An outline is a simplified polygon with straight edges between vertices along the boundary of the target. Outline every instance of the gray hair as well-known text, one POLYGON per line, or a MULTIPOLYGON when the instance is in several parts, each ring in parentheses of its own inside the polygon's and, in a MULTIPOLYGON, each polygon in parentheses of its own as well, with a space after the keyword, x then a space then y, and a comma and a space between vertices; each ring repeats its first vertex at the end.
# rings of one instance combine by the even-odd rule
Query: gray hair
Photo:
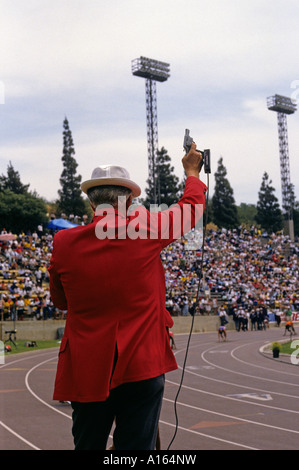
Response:
POLYGON ((111 185, 103 185, 97 186, 88 189, 87 194, 89 199, 91 203, 95 208, 99 205, 108 204, 116 208, 118 203, 118 197, 126 197, 126 201, 132 193, 131 189, 123 186, 111 185))

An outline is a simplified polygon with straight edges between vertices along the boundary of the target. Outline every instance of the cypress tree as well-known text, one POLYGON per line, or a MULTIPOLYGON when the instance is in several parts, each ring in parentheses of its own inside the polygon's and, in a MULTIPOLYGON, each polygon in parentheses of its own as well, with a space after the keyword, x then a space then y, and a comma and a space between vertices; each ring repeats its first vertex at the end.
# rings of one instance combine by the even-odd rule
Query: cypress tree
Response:
MULTIPOLYGON (((157 194, 157 199, 156 204, 166 204, 168 207, 177 202, 179 194, 180 185, 179 184, 179 179, 174 173, 174 168, 171 164, 171 159, 164 147, 162 147, 157 153, 156 166, 156 170, 155 174, 157 194)), ((150 204, 154 204, 154 187, 153 182, 148 180, 148 186, 145 191, 147 196, 143 204, 148 208, 150 204)))
POLYGON ((257 211, 256 220, 258 224, 269 233, 276 232, 282 229, 283 225, 283 221, 282 212, 279 206, 278 200, 274 193, 275 193, 275 188, 271 186, 272 182, 269 178, 268 172, 264 172, 261 185, 260 190, 258 194, 259 198, 257 204, 257 211))
POLYGON ((218 166, 217 170, 214 175, 215 179, 215 186, 214 193, 212 199, 212 204, 213 222, 219 227, 229 229, 236 228, 239 224, 238 213, 233 194, 233 190, 227 178, 226 179, 227 171, 223 163, 223 158, 221 157, 218 162, 218 166))
POLYGON ((295 201, 293 212, 294 228, 294 232, 295 236, 299 236, 299 202, 297 201, 295 201))
POLYGON ((86 211, 84 199, 82 198, 80 185, 81 181, 81 175, 77 175, 77 167, 78 165, 74 157, 75 151, 72 135, 67 118, 65 118, 63 124, 63 156, 62 154, 63 170, 60 179, 61 188, 58 192, 59 196, 57 203, 59 212, 64 213, 68 216, 72 215, 81 217, 86 211))

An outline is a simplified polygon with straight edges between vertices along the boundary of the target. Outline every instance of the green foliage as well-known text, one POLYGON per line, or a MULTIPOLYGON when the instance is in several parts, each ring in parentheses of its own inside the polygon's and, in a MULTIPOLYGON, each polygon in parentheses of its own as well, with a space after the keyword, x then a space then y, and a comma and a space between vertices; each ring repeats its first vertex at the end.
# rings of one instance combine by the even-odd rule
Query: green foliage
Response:
POLYGON ((11 162, 10 161, 7 170, 7 176, 4 175, 0 176, 0 213, 1 229, 5 228, 9 232, 17 234, 24 232, 32 232, 37 229, 37 225, 47 223, 47 208, 44 200, 35 193, 29 191, 29 184, 25 185, 21 182, 19 172, 15 170, 11 162))
MULTIPOLYGON (((160 151, 157 152, 156 167, 156 176, 157 199, 156 204, 166 204, 168 207, 177 202, 179 195, 180 186, 179 183, 179 179, 174 173, 174 168, 171 164, 171 159, 167 153, 167 151, 163 146, 160 151)), ((148 186, 145 191, 147 196, 143 204, 148 208, 150 204, 154 204, 154 186, 152 182, 148 180, 147 182, 148 186)))
POLYGON ((271 186, 272 182, 269 178, 269 176, 265 171, 264 173, 259 193, 258 194, 259 197, 257 205, 257 211, 256 220, 259 225, 269 233, 274 233, 282 229, 283 225, 283 221, 282 214, 277 197, 275 195, 275 189, 271 186))
POLYGON ((283 213, 284 218, 287 219, 292 218, 294 208, 296 203, 295 200, 295 190, 294 185, 291 183, 286 185, 286 195, 284 196, 284 200, 282 205, 283 213))
POLYGON ((212 205, 213 221, 218 227, 230 229, 235 228, 239 225, 238 213, 233 194, 233 190, 226 176, 227 175, 227 171, 223 164, 223 158, 221 157, 218 162, 218 166, 217 170, 214 175, 215 179, 215 186, 214 193, 212 199, 212 205))
POLYGON ((7 168, 7 176, 3 175, 0 176, 0 191, 9 190, 16 194, 24 194, 28 193, 29 184, 26 185, 22 184, 20 177, 19 172, 14 169, 12 165, 11 160, 7 168))
POLYGON ((287 188, 287 203, 283 205, 283 215, 285 219, 288 219, 288 217, 293 218, 294 226, 294 232, 295 236, 299 236, 299 203, 296 199, 295 194, 295 189, 293 184, 289 184, 287 188))
POLYGON ((294 232, 295 236, 299 236, 299 202, 295 202, 294 208, 293 211, 294 229, 294 232))
POLYGON ((63 134, 63 156, 62 154, 63 169, 60 180, 61 188, 58 192, 59 196, 57 203, 58 210, 60 214, 64 213, 67 216, 73 215, 82 217, 85 212, 85 206, 84 199, 82 198, 80 185, 81 181, 81 175, 77 175, 77 167, 78 165, 74 157, 75 153, 74 144, 67 117, 62 124, 64 129, 63 134))
POLYGON ((41 199, 30 193, 22 194, 14 194, 10 189, 6 189, 0 192, 0 213, 1 229, 4 228, 9 232, 10 231, 15 234, 31 232, 37 229, 37 225, 47 223, 47 210, 45 202, 41 199))
POLYGON ((8 356, 14 354, 22 353, 27 352, 31 352, 34 350, 44 349, 51 348, 56 348, 60 347, 60 342, 57 340, 37 340, 36 343, 37 345, 34 347, 30 347, 26 346, 26 341, 18 340, 16 340, 17 349, 15 346, 8 343, 11 347, 11 351, 5 354, 8 356))
POLYGON ((294 349, 295 349, 293 342, 293 340, 291 341, 285 342, 280 345, 280 352, 283 354, 290 354, 290 355, 294 353, 294 349))
POLYGON ((257 209, 255 205, 251 204, 241 203, 237 208, 238 212, 238 216, 241 224, 248 226, 248 227, 256 224, 256 222, 255 218, 257 213, 257 209))

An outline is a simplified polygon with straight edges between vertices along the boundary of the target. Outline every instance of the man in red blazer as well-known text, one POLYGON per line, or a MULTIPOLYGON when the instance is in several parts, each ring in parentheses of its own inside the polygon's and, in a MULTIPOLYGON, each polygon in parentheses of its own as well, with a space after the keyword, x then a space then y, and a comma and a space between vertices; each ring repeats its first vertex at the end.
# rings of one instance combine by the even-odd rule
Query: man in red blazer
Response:
POLYGON ((188 229, 194 226, 203 213, 206 187, 199 179, 202 157, 193 143, 191 151, 181 160, 187 177, 183 196, 174 207, 154 215, 141 206, 128 215, 127 211, 133 199, 141 194, 139 186, 131 180, 125 169, 113 166, 99 167, 94 170, 91 179, 83 183, 81 188, 88 196, 95 215, 90 224, 60 231, 54 236, 52 257, 49 269, 51 298, 55 306, 67 312, 65 329, 61 344, 53 399, 61 401, 71 401, 73 409, 73 432, 75 449, 105 450, 114 418, 116 425, 113 438, 115 448, 125 450, 154 450, 164 389, 165 373, 178 368, 171 348, 168 331, 174 322, 165 307, 165 283, 164 272, 160 257, 161 250, 188 229))

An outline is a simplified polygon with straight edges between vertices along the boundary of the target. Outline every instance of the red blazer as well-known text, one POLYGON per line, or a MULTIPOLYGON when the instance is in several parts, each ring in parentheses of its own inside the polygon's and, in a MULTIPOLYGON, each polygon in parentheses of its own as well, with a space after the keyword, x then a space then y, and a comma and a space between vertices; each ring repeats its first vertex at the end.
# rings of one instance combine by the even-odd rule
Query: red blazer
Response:
POLYGON ((49 269, 51 298, 55 306, 67 312, 65 329, 60 348, 53 400, 64 400, 85 402, 106 400, 110 390, 126 382, 139 381, 157 376, 177 368, 176 361, 170 346, 168 330, 174 323, 165 306, 165 283, 164 272, 160 257, 161 250, 174 240, 173 229, 174 219, 178 220, 176 211, 182 212, 183 203, 192 206, 192 225, 195 225, 194 209, 196 204, 204 205, 206 187, 197 177, 188 177, 186 182, 184 195, 175 207, 174 212, 170 209, 156 215, 159 225, 159 229, 152 221, 149 227, 150 213, 141 207, 137 213, 127 217, 110 209, 95 215, 93 221, 88 225, 60 231, 55 236, 53 242, 53 251, 49 269), (127 229, 130 236, 125 237, 122 231, 127 229), (117 361, 113 371, 116 349, 117 361), (134 231, 140 235, 134 239, 134 231), (103 237, 109 231, 109 237, 103 237), (113 239, 113 228, 116 232, 113 239))

